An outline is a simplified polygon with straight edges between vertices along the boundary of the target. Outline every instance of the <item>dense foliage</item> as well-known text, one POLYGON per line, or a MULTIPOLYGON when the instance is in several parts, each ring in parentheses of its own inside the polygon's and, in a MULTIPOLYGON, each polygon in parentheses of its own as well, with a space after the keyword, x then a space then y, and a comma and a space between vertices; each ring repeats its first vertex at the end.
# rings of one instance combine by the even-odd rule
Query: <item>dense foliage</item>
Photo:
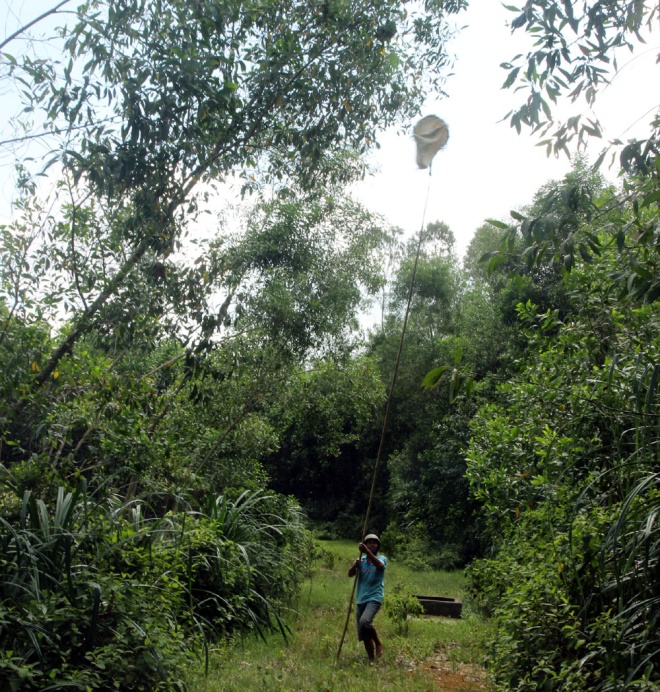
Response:
MULTIPOLYGON (((450 228, 436 220, 410 243, 347 195, 344 186, 364 174, 362 159, 381 127, 417 114, 428 86, 441 87, 446 65, 447 16, 465 5, 459 0, 404 4, 395 0, 307 2, 92 0, 72 12, 73 20, 45 42, 23 42, 23 31, 3 45, 3 85, 19 95, 25 141, 47 141, 50 154, 17 160, 15 215, 0 231, 0 675, 2 689, 176 689, 183 663, 208 651, 210 642, 275 629, 286 635, 280 612, 291 604, 314 556, 308 526, 329 535, 359 538, 383 423, 383 413, 410 290, 411 308, 371 519, 389 556, 421 570, 469 565, 471 598, 497 625, 489 659, 494 680, 504 689, 653 689, 660 684, 659 398, 660 194, 657 118, 648 139, 623 147, 621 185, 611 188, 581 159, 565 180, 549 182, 526 207, 478 229, 461 267, 450 228), (357 317, 369 298, 380 301, 380 325, 361 339, 357 317)), ((513 25, 539 37, 534 51, 511 62, 507 86, 524 84, 532 95, 512 119, 538 130, 554 128, 550 103, 568 88, 592 101, 613 48, 627 44, 653 14, 645 2, 571 2, 536 1, 518 10, 513 25)), ((546 140, 556 151, 599 130, 573 119, 546 140)), ((389 603, 401 627, 415 604, 401 591, 389 603)))
POLYGON ((3 495, 5 515, 12 505, 16 514, 2 519, 1 639, 3 652, 0 674, 7 689, 75 688, 80 689, 169 689, 180 686, 181 665, 191 656, 192 642, 205 640, 242 631, 263 631, 278 621, 276 609, 292 597, 306 570, 301 559, 308 549, 298 510, 291 502, 248 490, 235 499, 209 497, 204 512, 182 508, 151 519, 148 505, 142 501, 124 502, 112 495, 101 501, 87 494, 84 482, 77 491, 68 492, 59 487, 52 511, 29 490, 12 501, 10 494, 3 495))
MULTIPOLYGON (((471 566, 473 597, 498 620, 499 630, 490 661, 497 679, 507 688, 607 689, 644 688, 658 683, 659 548, 657 522, 658 502, 658 310, 648 288, 654 272, 656 249, 648 234, 657 235, 660 211, 648 195, 649 186, 658 186, 658 173, 642 181, 629 183, 624 199, 607 191, 593 198, 592 215, 574 211, 574 222, 585 239, 593 238, 593 253, 586 253, 563 278, 572 308, 560 319, 558 309, 540 312, 530 300, 517 307, 529 346, 518 373, 498 389, 499 399, 483 407, 473 419, 467 472, 475 498, 481 501, 493 555, 471 566), (632 225, 640 230, 634 237, 620 234, 632 225), (635 277, 646 280, 642 290, 635 277)), ((533 241, 524 239, 524 254, 533 241)))
MULTIPOLYGON (((407 8, 392 0, 317 3, 94 0, 64 9, 62 2, 2 43, 2 91, 17 100, 14 143, 27 147, 16 161, 18 195, 12 220, 0 229, 0 546, 0 686, 4 689, 170 689, 180 686, 181 663, 219 638, 283 627, 278 613, 289 605, 309 567, 310 545, 298 501, 268 490, 266 457, 295 461, 300 445, 284 438, 304 412, 282 407, 286 395, 307 389, 302 371, 314 361, 331 370, 350 356, 357 311, 365 297, 382 286, 379 250, 392 231, 346 196, 342 187, 365 173, 359 156, 373 146, 378 129, 417 113, 428 86, 440 87, 447 63, 445 14, 460 10, 462 1, 407 8), (49 155, 28 145, 45 142, 49 155)), ((356 439, 380 398, 380 384, 366 361, 364 367, 348 364, 344 381, 363 370, 365 381, 347 415, 355 429, 343 431, 340 418, 316 429, 330 454, 356 439)), ((328 407, 323 387, 334 384, 330 373, 319 385, 319 423, 328 407)))

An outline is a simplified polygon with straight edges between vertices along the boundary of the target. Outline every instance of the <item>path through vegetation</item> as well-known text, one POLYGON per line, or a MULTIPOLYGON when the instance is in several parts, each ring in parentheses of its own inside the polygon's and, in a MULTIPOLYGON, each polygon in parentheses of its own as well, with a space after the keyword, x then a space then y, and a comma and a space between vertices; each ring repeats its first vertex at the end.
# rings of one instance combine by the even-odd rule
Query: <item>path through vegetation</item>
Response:
MULTIPOLYGON (((346 572, 356 553, 356 543, 347 541, 319 542, 322 553, 316 574, 305 586, 298 602, 287 618, 291 632, 288 643, 279 635, 270 635, 263 641, 257 638, 248 638, 225 649, 212 652, 208 677, 200 670, 191 670, 188 681, 192 692, 223 692, 253 690, 345 690, 349 691, 396 690, 490 690, 481 662, 485 643, 489 631, 488 624, 465 607, 465 617, 459 620, 423 616, 410 621, 407 636, 397 635, 394 621, 384 611, 378 614, 377 623, 385 648, 385 655, 373 666, 367 665, 365 652, 357 641, 352 618, 339 661, 336 654, 342 631, 351 588, 346 572)), ((416 593, 463 598, 463 572, 417 572, 391 559, 386 579, 386 592, 399 584, 409 585, 416 593)))

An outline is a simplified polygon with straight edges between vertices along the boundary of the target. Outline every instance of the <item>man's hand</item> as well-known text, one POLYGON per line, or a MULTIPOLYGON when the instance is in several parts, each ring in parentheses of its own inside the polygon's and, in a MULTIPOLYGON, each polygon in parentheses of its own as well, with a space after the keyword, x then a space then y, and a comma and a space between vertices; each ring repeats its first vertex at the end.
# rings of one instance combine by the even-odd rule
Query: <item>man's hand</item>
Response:
POLYGON ((348 574, 349 577, 353 577, 359 570, 361 559, 357 558, 353 564, 349 569, 348 574))
POLYGON ((375 566, 378 570, 382 570, 384 567, 384 565, 374 553, 370 550, 366 544, 361 542, 358 547, 359 547, 360 553, 365 554, 368 562, 375 566))

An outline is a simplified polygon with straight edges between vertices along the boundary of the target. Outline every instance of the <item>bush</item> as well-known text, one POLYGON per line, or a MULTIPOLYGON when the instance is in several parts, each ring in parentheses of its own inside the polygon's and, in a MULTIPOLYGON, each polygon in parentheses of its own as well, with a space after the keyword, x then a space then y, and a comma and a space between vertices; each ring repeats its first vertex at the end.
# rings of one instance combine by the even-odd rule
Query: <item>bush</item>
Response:
MULTIPOLYGON (((483 613, 493 616, 497 631, 490 645, 489 667, 495 679, 506 689, 529 690, 545 689, 586 690, 652 689, 657 682, 654 667, 658 658, 658 635, 657 602, 650 593, 642 598, 634 595, 646 577, 643 552, 651 553, 647 545, 628 557, 622 540, 616 557, 607 555, 607 545, 621 517, 621 506, 593 507, 571 516, 571 508, 555 508, 545 505, 527 513, 505 536, 495 558, 476 561, 467 569, 468 599, 483 613), (614 574, 630 565, 631 572, 614 574)), ((636 512, 632 502, 630 511, 636 518, 629 528, 621 526, 620 535, 627 540, 635 534, 631 530, 649 510, 640 502, 636 512)), ((650 561, 653 570, 657 562, 650 561)))
POLYGON ((400 583, 396 583, 388 592, 385 597, 383 606, 385 614, 394 624, 396 633, 407 637, 411 618, 423 614, 423 607, 413 592, 410 586, 400 583))
POLYGON ((420 524, 412 525, 405 532, 394 522, 390 522, 381 536, 382 549, 389 557, 395 557, 409 567, 419 571, 438 570, 453 570, 464 564, 460 553, 461 549, 459 545, 443 544, 437 544, 430 538, 424 526, 420 524))
POLYGON ((250 629, 283 628, 276 611, 279 605, 290 602, 297 590, 306 561, 308 543, 297 507, 287 499, 245 492, 232 502, 221 496, 208 503, 212 511, 169 515, 162 519, 144 520, 140 503, 121 504, 111 499, 98 504, 86 495, 83 485, 76 493, 59 490, 53 513, 29 492, 24 495, 18 521, 0 520, 0 651, 0 678, 10 690, 36 690, 52 685, 97 689, 153 690, 181 688, 178 673, 200 644, 200 632, 208 639, 250 629))
POLYGON ((337 554, 333 551, 319 545, 316 542, 313 546, 313 550, 312 555, 314 566, 319 566, 324 569, 333 570, 337 560, 337 554))
POLYGON ((83 492, 67 493, 60 489, 54 512, 49 513, 45 504, 26 492, 18 526, 1 520, 0 593, 0 648, 7 653, 0 661, 0 677, 11 690, 43 689, 48 684, 68 685, 81 688, 150 690, 178 688, 177 671, 191 653, 190 642, 185 641, 178 617, 185 608, 185 591, 179 581, 168 577, 167 561, 159 559, 159 551, 151 553, 151 575, 137 568, 120 571, 111 569, 111 556, 121 553, 124 565, 143 563, 147 552, 145 535, 125 538, 130 532, 128 520, 119 520, 110 507, 91 503, 83 492))

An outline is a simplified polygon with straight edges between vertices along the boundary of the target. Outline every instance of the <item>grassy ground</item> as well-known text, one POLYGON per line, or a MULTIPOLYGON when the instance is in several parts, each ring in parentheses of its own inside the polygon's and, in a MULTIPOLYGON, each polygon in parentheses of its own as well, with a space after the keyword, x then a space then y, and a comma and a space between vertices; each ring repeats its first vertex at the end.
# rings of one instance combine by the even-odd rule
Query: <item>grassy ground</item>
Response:
MULTIPOLYGON (((488 690, 481 664, 484 641, 488 635, 488 625, 465 607, 463 620, 429 617, 416 618, 410 622, 408 636, 397 636, 394 624, 382 610, 374 621, 385 648, 384 656, 370 667, 362 645, 357 642, 353 611, 340 657, 336 656, 344 625, 352 583, 345 573, 358 552, 354 541, 320 541, 323 553, 318 572, 303 589, 296 607, 286 618, 292 633, 287 643, 278 635, 270 635, 265 642, 256 638, 249 638, 225 649, 212 651, 208 677, 199 669, 189 671, 188 682, 191 692, 272 691, 304 691, 339 690, 372 692, 376 690, 488 690)), ((463 576, 461 572, 415 572, 391 559, 386 576, 386 591, 398 582, 411 586, 415 593, 459 598, 463 597, 463 576)))

